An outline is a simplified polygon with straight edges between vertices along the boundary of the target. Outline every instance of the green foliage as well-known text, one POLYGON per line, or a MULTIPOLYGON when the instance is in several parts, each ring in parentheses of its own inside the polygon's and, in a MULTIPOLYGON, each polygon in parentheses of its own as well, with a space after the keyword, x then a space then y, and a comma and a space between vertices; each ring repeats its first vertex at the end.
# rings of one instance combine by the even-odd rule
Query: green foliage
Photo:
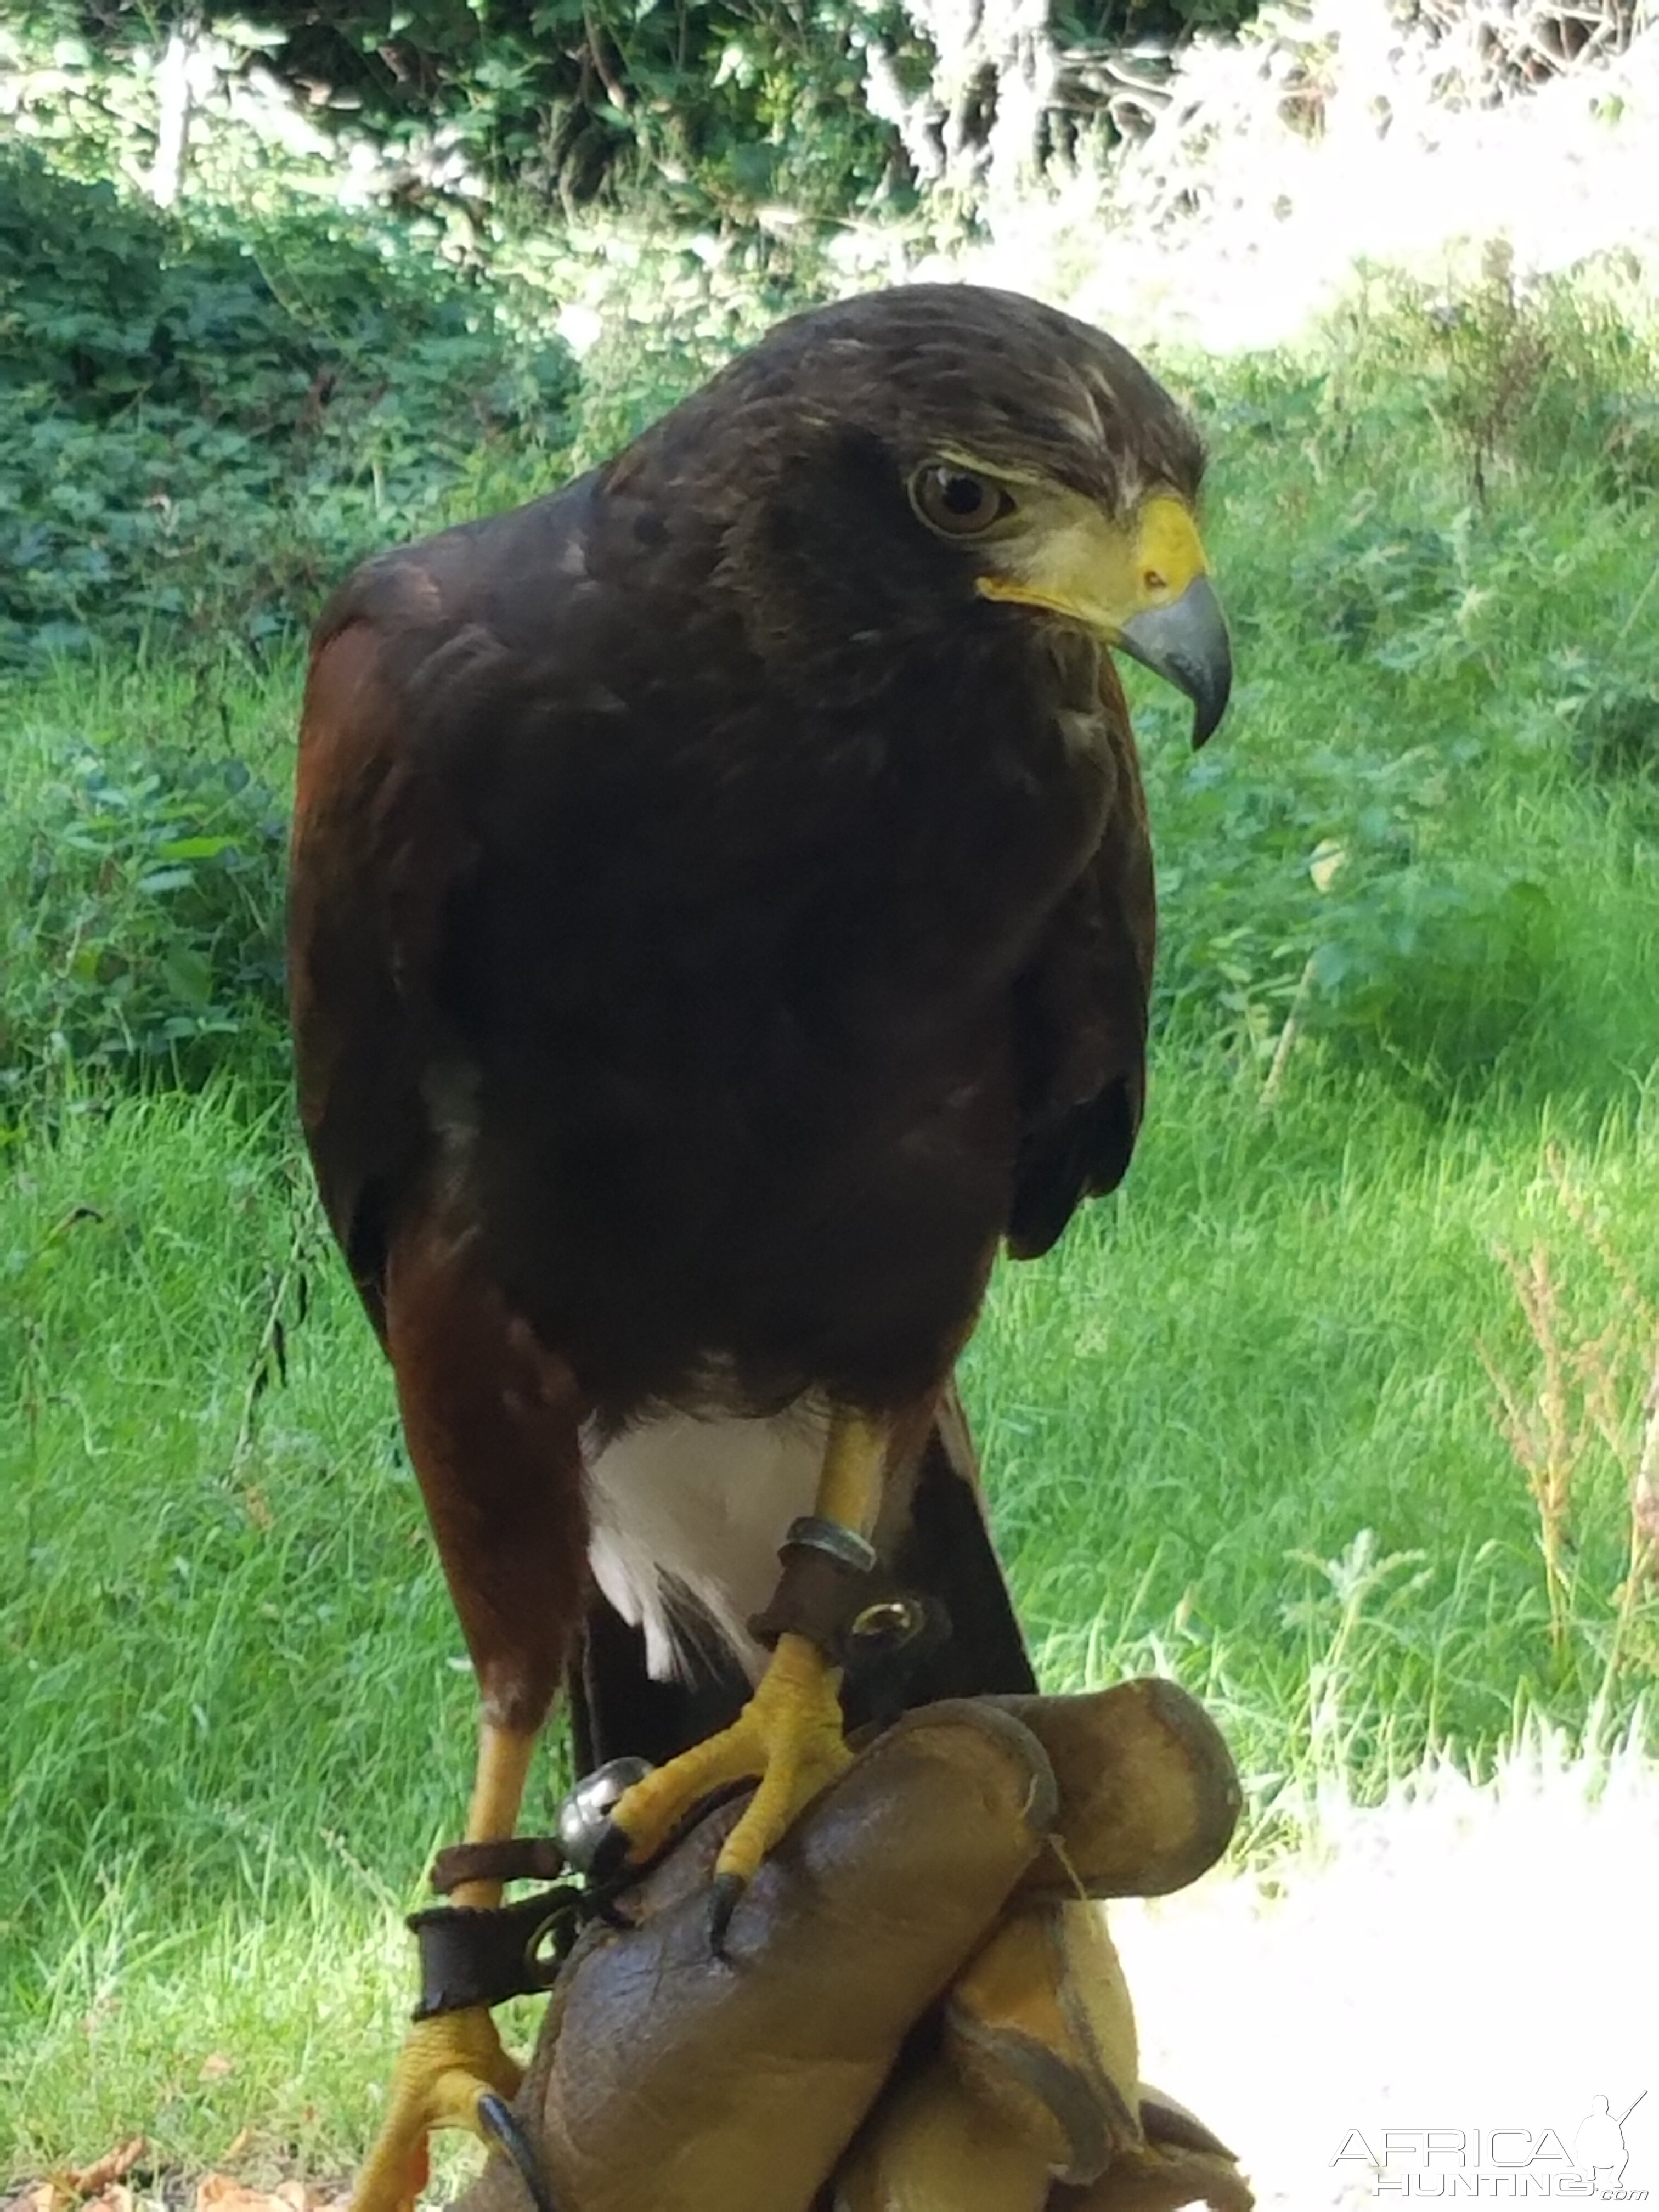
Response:
POLYGON ((1322 636, 1351 657, 1373 655, 1387 666, 1408 667, 1419 641, 1432 636, 1437 621, 1454 605, 1459 580, 1459 544, 1451 532, 1377 514, 1376 498, 1362 492, 1335 534, 1311 543, 1294 554, 1289 571, 1297 618, 1310 635, 1322 636))
POLYGON ((262 672, 235 654, 219 661, 60 659, 46 676, 14 682, 6 700, 7 742, 0 756, 0 1145, 43 1112, 53 1116, 132 1085, 198 1085, 235 1068, 262 1097, 286 1089, 288 1057, 282 999, 281 949, 288 786, 301 670, 299 654, 289 652, 262 672))
MULTIPOLYGON (((860 34, 875 22, 908 50, 915 46, 891 0, 866 11, 858 0, 362 0, 327 9, 276 0, 252 21, 236 8, 204 9, 199 19, 227 44, 231 74, 270 73, 301 98, 313 123, 371 137, 387 158, 410 157, 398 189, 407 206, 444 194, 464 164, 470 191, 514 185, 544 210, 628 193, 696 220, 744 215, 779 199, 802 213, 836 215, 866 199, 890 177, 892 136, 864 104, 860 34), (423 154, 436 143, 447 182, 435 185, 423 154)), ((154 129, 154 100, 133 101, 129 82, 158 38, 153 10, 125 0, 92 8, 34 0, 21 18, 33 51, 64 52, 86 131, 143 148, 154 129)))
MULTIPOLYGON (((1384 311, 1374 295, 1338 319, 1311 356, 1206 370, 1197 400, 1218 448, 1212 545, 1236 630, 1240 681, 1234 715, 1205 756, 1182 758, 1177 710, 1154 690, 1137 703, 1164 861, 1165 1018, 1183 1035, 1223 1033, 1264 1073, 1294 1036, 1443 1100, 1468 1087, 1549 1089, 1611 1099, 1647 1073, 1659 1042, 1642 969, 1659 948, 1659 890, 1654 873, 1659 702, 1650 674, 1659 652, 1648 490, 1607 467, 1606 421, 1637 419, 1659 390, 1652 354, 1636 327, 1604 319, 1594 273, 1524 311, 1554 335, 1524 405, 1449 407, 1447 362, 1426 349, 1419 301, 1384 311), (1469 427, 1479 416, 1505 455, 1475 496, 1469 427)), ((1515 396, 1513 321, 1503 306, 1489 308, 1488 393, 1515 396)), ((1456 391, 1476 391, 1473 353, 1456 391)))
POLYGON ((650 0, 642 7, 610 0, 536 0, 477 9, 457 0, 425 0, 416 7, 287 10, 278 67, 349 83, 386 125, 422 130, 436 117, 479 153, 495 173, 515 178, 526 189, 577 204, 623 181, 647 185, 687 214, 752 208, 774 198, 824 212, 854 204, 879 183, 889 160, 885 132, 863 106, 860 68, 850 33, 858 12, 845 0, 825 0, 806 10, 771 0, 650 0))
MULTIPOLYGON (((359 0, 324 10, 305 0, 272 0, 252 21, 237 7, 206 7, 200 19, 231 46, 239 75, 254 64, 302 94, 313 116, 412 155, 435 141, 495 191, 509 185, 540 204, 573 208, 624 193, 690 220, 746 219, 781 202, 797 217, 836 218, 876 198, 908 200, 911 184, 897 137, 866 100, 865 51, 877 40, 906 83, 925 84, 939 68, 926 9, 894 0, 359 0)), ((51 48, 81 105, 82 127, 131 145, 153 131, 153 99, 134 64, 156 41, 155 11, 134 0, 27 0, 19 19, 37 49, 51 48)), ((1258 0, 1075 0, 1055 8, 1054 31, 1067 62, 1143 40, 1165 45, 1194 30, 1230 28, 1254 16, 1258 0)), ((437 194, 416 160, 400 187, 410 204, 437 194)))
POLYGON ((0 900, 7 986, 0 1008, 0 1096, 26 1102, 56 1067, 126 1079, 154 1073, 195 1083, 228 1065, 279 1063, 283 1050, 280 885, 287 817, 284 802, 233 756, 199 757, 164 744, 108 751, 76 746, 9 811, 0 842, 0 900))
POLYGON ((1659 493, 1659 365, 1650 335, 1632 322, 1622 287, 1595 270, 1520 283, 1507 246, 1499 242, 1487 248, 1478 280, 1453 294, 1401 279, 1375 282, 1358 296, 1333 333, 1342 365, 1336 374, 1340 403, 1351 410, 1375 405, 1408 387, 1449 439, 1466 472, 1470 495, 1484 503, 1497 473, 1552 476, 1565 471, 1592 471, 1604 495, 1615 499, 1659 493))
POLYGON ((1604 785, 1633 784, 1644 793, 1659 798, 1659 677, 1636 665, 1601 666, 1580 650, 1570 649, 1559 655, 1555 669, 1560 684, 1560 711, 1571 733, 1575 763, 1595 782, 1604 785))
POLYGON ((451 275, 438 283, 413 260, 295 218, 244 233, 165 219, 100 186, 67 179, 16 147, 0 149, 0 665, 167 629, 258 647, 310 621, 331 581, 366 550, 437 526, 476 499, 500 456, 510 452, 521 479, 560 444, 574 377, 557 343, 513 340, 482 286, 451 275))
POLYGON ((1414 1079, 1455 1085, 1489 1077, 1519 1034, 1526 1036, 1528 1059, 1548 1043, 1533 1032, 1545 1004, 1559 915, 1547 886, 1520 866, 1467 862, 1449 869, 1413 861, 1383 874, 1364 898, 1349 898, 1336 905, 1314 956, 1313 975, 1321 996, 1322 1025, 1359 1056, 1386 1055, 1414 1079))
POLYGON ((597 338, 582 356, 580 386, 570 458, 573 469, 584 469, 610 457, 782 318, 811 303, 810 284, 817 273, 799 251, 781 252, 761 234, 734 234, 719 244, 699 239, 696 251, 672 234, 617 233, 607 239, 608 305, 597 338))

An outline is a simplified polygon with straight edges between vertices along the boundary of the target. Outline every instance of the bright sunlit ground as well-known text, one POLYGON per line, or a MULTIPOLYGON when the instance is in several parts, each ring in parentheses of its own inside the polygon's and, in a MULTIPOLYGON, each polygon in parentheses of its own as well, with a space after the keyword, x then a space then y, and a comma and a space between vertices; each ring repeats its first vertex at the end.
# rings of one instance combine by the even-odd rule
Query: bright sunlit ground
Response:
POLYGON ((1629 1755, 1603 1765, 1565 1765, 1533 1743, 1504 1765, 1492 1786, 1475 1790, 1454 1772, 1434 1771, 1370 1811, 1331 1797, 1315 1822, 1317 1841, 1256 1875, 1212 1876, 1182 1897, 1115 1912, 1112 1921, 1139 2006, 1145 2075, 1197 2109, 1243 2155, 1265 2212, 1318 2212, 1415 2197, 1516 2195, 1595 2164, 1597 2099, 1616 2120, 1626 2112, 1625 2187, 1659 2197, 1659 2041, 1650 1995, 1659 1975, 1659 1917, 1651 1908, 1652 1871, 1659 1849, 1659 1774, 1629 1755), (1386 2185, 1367 2161, 1387 2161, 1386 2185))

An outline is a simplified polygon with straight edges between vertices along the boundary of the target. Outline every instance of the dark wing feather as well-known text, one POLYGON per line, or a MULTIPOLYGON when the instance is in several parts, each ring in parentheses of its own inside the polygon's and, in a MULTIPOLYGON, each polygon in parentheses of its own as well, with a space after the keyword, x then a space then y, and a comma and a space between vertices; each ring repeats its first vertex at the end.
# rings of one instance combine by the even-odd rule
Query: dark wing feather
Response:
MULTIPOLYGON (((289 879, 289 975, 301 1110, 325 1206, 374 1324, 385 1334, 380 1273, 393 1213, 426 1197, 451 1111, 466 1105, 444 1094, 446 1071, 462 1063, 453 988, 459 917, 475 878, 500 861, 480 850, 478 787, 500 771, 495 733, 532 685, 548 724, 568 684, 566 608, 586 591, 583 550, 594 480, 589 477, 510 514, 459 526, 363 564, 333 598, 315 629, 302 724, 289 879)), ((604 634, 589 646, 603 659, 604 634)))
POLYGON ((1054 1245, 1082 1199, 1111 1191, 1127 1171, 1143 1115, 1149 1000, 1156 939, 1155 885, 1146 803, 1127 706, 1109 662, 1103 667, 1102 692, 1115 778, 1105 824, 1092 859, 1061 902, 1018 988, 1017 1034, 1023 1109, 1021 1138, 1007 1241, 1015 1257, 1039 1257, 1054 1245))
POLYGON ((316 628, 303 714, 289 875, 288 967, 301 1115, 325 1209, 375 1328, 385 1336, 383 1269, 392 1218, 429 1170, 445 1103, 432 1090, 453 1043, 439 1004, 452 905, 478 858, 428 736, 443 719, 416 713, 413 695, 445 679, 434 663, 467 655, 474 664, 497 650, 471 605, 490 573, 477 556, 475 526, 365 564, 337 594, 316 628))
POLYGON ((447 871, 441 830, 419 822, 420 793, 398 752, 395 702, 383 672, 381 640, 369 623, 355 618, 319 642, 307 685, 290 867, 288 970, 301 1115, 325 1208, 377 1331, 385 1337, 384 1273, 391 1194, 414 1173, 429 1139, 421 1099, 422 1052, 408 998, 421 968, 410 956, 428 929, 419 908, 428 896, 440 897, 447 871), (397 840, 406 858, 399 872, 406 896, 394 904, 365 889, 364 862, 383 836, 397 840))

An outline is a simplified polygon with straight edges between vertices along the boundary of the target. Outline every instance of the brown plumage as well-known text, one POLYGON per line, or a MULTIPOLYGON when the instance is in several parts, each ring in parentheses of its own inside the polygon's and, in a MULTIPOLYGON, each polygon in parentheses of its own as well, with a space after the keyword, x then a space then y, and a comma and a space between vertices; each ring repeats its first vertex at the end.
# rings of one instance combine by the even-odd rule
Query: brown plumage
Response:
MULTIPOLYGON (((1202 459, 1188 421, 1130 356, 1094 331, 1022 298, 967 288, 921 287, 853 301, 787 323, 606 465, 555 496, 369 562, 335 598, 318 628, 305 715, 293 858, 290 966, 302 1112, 326 1208, 394 1367, 410 1446, 491 1720, 516 1731, 539 1724, 588 1603, 589 1494, 603 1449, 676 1416, 770 1420, 780 1439, 842 1408, 873 1418, 890 1440, 883 1548, 902 1550, 922 1449, 1002 1241, 1024 1257, 1047 1250, 1079 1201, 1123 1176, 1140 1122, 1155 905, 1146 814, 1129 720, 1105 645, 1137 651, 1194 692, 1206 730, 1225 698, 1225 649, 1189 521, 1202 459)), ((1016 1688, 1029 1680, 999 1583, 976 1563, 951 1687, 1016 1688)), ((634 1602, 648 1530, 617 1535, 607 1589, 634 1602)))

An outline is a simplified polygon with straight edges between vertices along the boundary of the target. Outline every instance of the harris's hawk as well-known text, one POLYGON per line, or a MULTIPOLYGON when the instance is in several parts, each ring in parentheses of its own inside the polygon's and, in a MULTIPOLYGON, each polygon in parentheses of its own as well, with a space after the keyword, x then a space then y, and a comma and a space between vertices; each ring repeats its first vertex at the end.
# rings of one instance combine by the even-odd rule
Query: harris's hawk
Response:
MULTIPOLYGON (((394 1369, 405 1434, 478 1679, 484 1717, 469 1838, 512 1833, 534 1739, 589 1620, 586 1736, 605 1752, 685 1741, 699 1679, 757 1684, 734 1722, 630 1790, 614 1814, 618 1844, 643 1857, 711 1787, 760 1778, 720 1862, 728 1900, 807 1798, 845 1763, 837 1670, 813 1626, 824 1580, 883 1558, 943 1599, 955 1632, 922 1692, 1021 1688, 1026 1665, 979 1515, 950 1380, 998 1250, 1046 1252, 1079 1201, 1124 1175, 1140 1121, 1155 906, 1146 808, 1113 647, 1133 653, 1191 695, 1201 743, 1227 702, 1230 648, 1193 517, 1203 457, 1191 422, 1129 353, 1096 330, 1021 296, 965 286, 914 286, 855 299, 787 321, 611 461, 553 496, 368 562, 319 622, 305 708, 291 878, 290 970, 302 1115, 326 1210, 394 1369), (783 1604, 769 1660, 749 1632, 792 1525, 820 1595, 783 1604)), ((441 2014, 413 2031, 357 2203, 392 2212, 418 2183, 429 2125, 475 2123, 481 2093, 510 2093, 516 2074, 481 2008, 441 2014)))

